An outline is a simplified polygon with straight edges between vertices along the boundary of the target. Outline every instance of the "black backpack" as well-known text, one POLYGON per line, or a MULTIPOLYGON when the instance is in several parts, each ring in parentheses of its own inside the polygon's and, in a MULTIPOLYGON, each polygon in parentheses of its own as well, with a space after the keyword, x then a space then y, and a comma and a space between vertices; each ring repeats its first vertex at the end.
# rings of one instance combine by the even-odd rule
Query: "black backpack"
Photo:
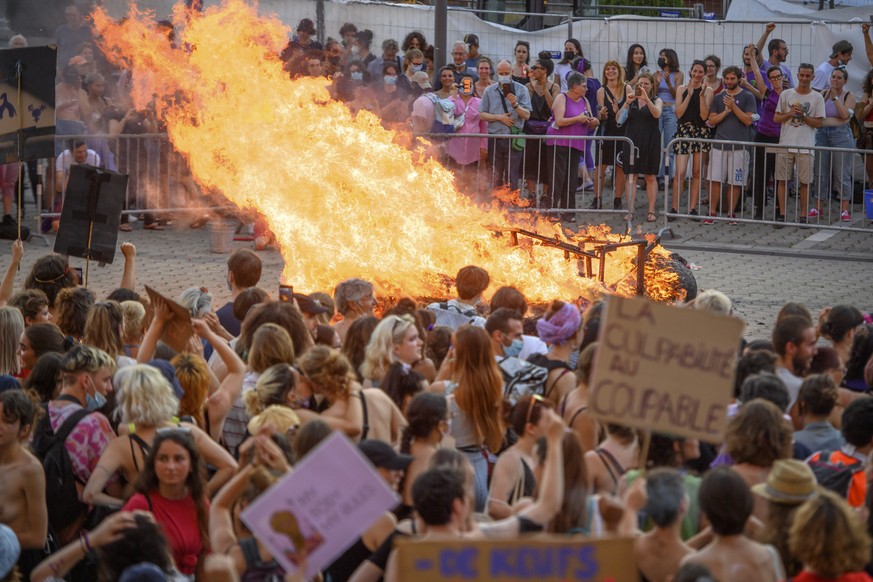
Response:
MULTIPOLYGON (((46 486, 46 502, 49 524, 54 531, 60 533, 85 515, 88 509, 88 505, 80 501, 76 483, 81 482, 74 473, 72 463, 64 443, 72 431, 89 412, 83 408, 71 414, 59 428, 57 434, 52 430, 47 404, 42 404, 45 413, 38 425, 34 435, 33 444, 34 453, 41 460, 45 472, 46 486)), ((57 400, 67 400, 79 403, 76 399, 62 395, 57 400)))

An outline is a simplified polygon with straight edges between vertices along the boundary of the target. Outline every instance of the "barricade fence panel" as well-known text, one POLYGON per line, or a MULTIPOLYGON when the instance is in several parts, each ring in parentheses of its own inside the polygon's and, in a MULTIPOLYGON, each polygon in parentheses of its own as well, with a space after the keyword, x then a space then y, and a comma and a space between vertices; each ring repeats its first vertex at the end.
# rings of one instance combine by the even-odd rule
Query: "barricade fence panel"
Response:
MULTIPOLYGON (((675 165, 664 193, 663 209, 665 222, 678 216, 703 220, 708 224, 716 222, 764 222, 776 225, 789 224, 822 228, 870 232, 871 220, 865 206, 865 192, 872 187, 867 170, 873 163, 873 152, 844 147, 806 147, 762 141, 746 142, 677 138, 668 143, 665 153, 675 146, 698 144, 706 151, 685 156, 684 163, 675 165), (700 177, 695 187, 694 172, 700 177)), ((845 126, 824 129, 845 130, 845 126)))
MULTIPOLYGON (((574 220, 576 211, 596 209, 582 200, 588 197, 600 197, 609 182, 623 179, 620 170, 623 159, 635 159, 640 154, 631 140, 625 137, 512 134, 419 134, 430 143, 429 152, 455 174, 457 189, 475 202, 487 204, 497 200, 512 204, 519 203, 522 210, 534 210, 539 213, 556 215, 568 220, 574 220), (619 168, 618 174, 605 172, 607 168, 619 168), (517 201, 511 194, 518 190, 517 201)), ((613 197, 609 195, 609 199, 597 207, 607 211, 620 211, 614 205, 613 197)))

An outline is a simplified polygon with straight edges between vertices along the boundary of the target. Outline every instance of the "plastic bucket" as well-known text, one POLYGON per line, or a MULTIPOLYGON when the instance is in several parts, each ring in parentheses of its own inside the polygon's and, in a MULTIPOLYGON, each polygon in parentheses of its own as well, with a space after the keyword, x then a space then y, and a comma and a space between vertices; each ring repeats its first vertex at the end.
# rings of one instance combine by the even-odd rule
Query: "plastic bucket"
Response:
POLYGON ((226 220, 212 220, 208 223, 210 238, 210 252, 225 254, 230 252, 232 248, 233 238, 238 224, 234 221, 226 220))
POLYGON ((873 220, 873 189, 869 189, 864 191, 864 196, 865 212, 867 220, 873 220))

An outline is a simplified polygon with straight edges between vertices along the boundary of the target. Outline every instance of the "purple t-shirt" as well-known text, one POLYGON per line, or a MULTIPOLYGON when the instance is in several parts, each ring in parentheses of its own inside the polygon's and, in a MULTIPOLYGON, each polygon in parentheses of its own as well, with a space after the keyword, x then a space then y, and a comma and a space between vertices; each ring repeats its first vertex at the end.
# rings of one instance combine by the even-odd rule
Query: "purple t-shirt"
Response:
POLYGON ((762 111, 760 120, 758 121, 757 128, 758 133, 770 137, 779 137, 782 125, 775 122, 774 117, 779 101, 779 94, 772 89, 768 89, 762 104, 762 111))

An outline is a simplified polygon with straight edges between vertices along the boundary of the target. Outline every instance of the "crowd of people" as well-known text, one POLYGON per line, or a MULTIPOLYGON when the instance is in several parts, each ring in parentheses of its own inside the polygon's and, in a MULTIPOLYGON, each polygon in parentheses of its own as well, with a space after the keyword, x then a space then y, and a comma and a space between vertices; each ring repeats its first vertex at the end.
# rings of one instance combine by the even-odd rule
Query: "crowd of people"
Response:
MULTIPOLYGON (((321 46, 312 20, 302 19, 282 56, 291 75, 330 78, 333 95, 355 111, 366 110, 377 114, 387 127, 406 127, 429 135, 438 145, 431 152, 456 173, 459 189, 478 199, 487 198, 494 187, 526 188, 543 209, 577 209, 576 192, 593 191, 589 209, 626 207, 632 220, 637 178, 643 178, 647 201, 646 221, 655 221, 656 192, 673 179, 671 214, 699 215, 701 207, 709 205, 708 214, 735 217, 745 196, 753 199, 745 214, 763 220, 768 199, 777 198, 766 217, 785 222, 787 187, 798 197, 795 221, 830 219, 829 199, 838 201, 837 218, 850 223, 856 183, 867 184, 873 175, 873 156, 869 156, 873 111, 871 72, 864 77, 862 99, 847 91, 847 65, 855 49, 846 39, 836 42, 829 57, 819 64, 799 63, 793 69, 786 64, 789 48, 784 40, 772 37, 776 24, 767 24, 760 38, 746 47, 736 65, 723 66, 720 55, 703 55, 682 67, 673 48, 660 49, 655 63, 650 63, 645 46, 632 44, 625 55, 613 55, 599 71, 593 71, 579 39, 568 39, 560 56, 546 50, 534 53, 528 41, 518 40, 512 55, 490 55, 474 33, 452 43, 448 65, 434 63, 434 51, 420 31, 412 31, 401 41, 384 39, 379 55, 371 51, 374 33, 347 23, 321 46), (742 146, 732 142, 857 149, 855 153, 742 146), (865 173, 852 170, 856 155, 864 155, 865 173), (676 138, 668 153, 670 164, 665 165, 661 151, 676 138), (444 136, 455 133, 488 135, 480 138, 444 136), (612 187, 612 205, 606 202, 609 181, 612 187)), ((873 46, 866 23, 862 25, 867 59, 873 67, 873 46)), ((575 220, 572 213, 561 214, 567 221, 575 220)))
MULTIPOLYGON (((788 63, 789 48, 772 23, 738 55, 700 55, 690 63, 681 63, 674 48, 660 48, 655 60, 641 43, 629 46, 626 55, 612 54, 600 71, 594 71, 579 39, 568 38, 561 54, 534 50, 528 41, 518 40, 511 55, 489 53, 474 33, 450 44, 448 64, 436 63, 432 46, 421 31, 411 31, 401 40, 385 38, 376 50, 373 32, 345 22, 333 38, 307 18, 300 21, 280 57, 291 77, 329 78, 331 95, 355 112, 366 110, 378 116, 386 127, 428 135, 428 152, 455 173, 457 188, 478 202, 492 202, 494 188, 510 187, 567 222, 576 220, 575 208, 626 210, 626 219, 633 219, 638 179, 646 194, 646 221, 656 221, 658 190, 668 191, 670 212, 713 222, 712 217, 768 219, 778 222, 852 222, 865 188, 873 184, 873 69, 865 75, 860 96, 847 90, 847 64, 855 55, 852 43, 840 39, 821 63, 788 63), (838 148, 855 151, 804 150, 798 146, 838 148), (577 201, 577 193, 591 193, 590 203, 577 201), (476 134, 482 137, 456 137, 452 134, 476 134)), ((60 211, 72 164, 88 163, 131 175, 125 208, 139 210, 144 229, 161 230, 173 217, 152 213, 148 208, 205 205, 183 159, 159 136, 165 130, 151 105, 138 111, 130 99, 131 72, 112 67, 100 52, 88 19, 75 4, 65 8, 66 23, 57 30, 58 60, 55 171, 45 173, 46 210, 60 211)), ((14 223, 15 182, 23 170, 16 163, 1 166, 3 225, 14 223)), ((863 23, 864 57, 873 64, 873 48, 867 23, 863 23)), ((176 43, 172 22, 160 21, 170 43, 176 43)), ((38 183, 36 163, 27 164, 31 185, 38 183)), ((9 41, 9 47, 26 46, 27 40, 18 34, 9 41)), ((191 226, 201 227, 208 217, 197 214, 191 226)), ((57 227, 57 219, 44 221, 43 231, 57 227)), ((126 217, 119 228, 132 229, 126 217)))
MULTIPOLYGON (((494 289, 488 272, 477 266, 463 267, 455 278, 456 297, 426 305, 404 297, 394 302, 376 296, 373 283, 352 277, 328 291, 272 297, 261 285, 262 261, 256 252, 239 248, 228 257, 226 276, 232 299, 219 307, 205 287, 190 287, 173 300, 190 316, 191 339, 178 338, 186 323, 161 296, 143 297, 137 292, 135 247, 125 242, 123 275, 118 288, 102 299, 83 285, 62 255, 39 256, 27 276, 15 277, 25 249, 17 241, 0 290, 0 580, 279 580, 287 573, 237 515, 334 432, 352 439, 398 498, 398 505, 374 522, 320 574, 324 581, 402 580, 393 544, 400 539, 506 539, 537 531, 589 539, 617 534, 634 537, 636 566, 644 580, 871 581, 873 519, 867 487, 873 441, 873 318, 852 305, 835 305, 814 316, 805 306, 788 302, 774 318, 771 337, 742 342, 736 354, 734 398, 722 443, 708 443, 601 422, 588 409, 588 396, 607 299, 580 306, 566 297, 531 307, 520 290, 507 286, 494 289)), ((729 297, 708 289, 678 306, 736 318, 729 297)))

